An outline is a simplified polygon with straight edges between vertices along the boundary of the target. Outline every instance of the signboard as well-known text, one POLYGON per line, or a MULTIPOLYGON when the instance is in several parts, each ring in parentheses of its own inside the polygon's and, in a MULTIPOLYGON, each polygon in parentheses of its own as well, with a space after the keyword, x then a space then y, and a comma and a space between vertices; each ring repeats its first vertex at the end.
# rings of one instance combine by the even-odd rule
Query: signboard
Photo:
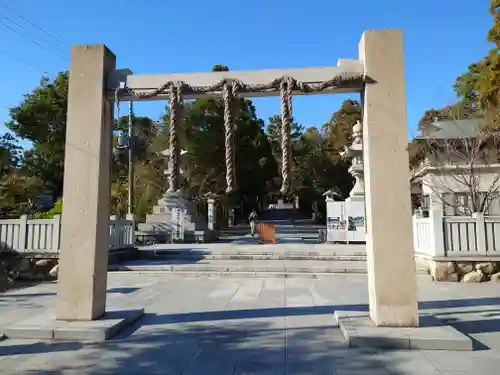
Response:
POLYGON ((172 209, 172 221, 173 225, 172 232, 172 240, 180 241, 184 240, 184 210, 180 208, 176 208, 172 209))
POLYGON ((210 230, 214 230, 215 226, 215 218, 214 211, 215 205, 213 201, 211 203, 209 200, 208 207, 208 229, 210 230))
POLYGON ((349 216, 348 219, 348 231, 357 231, 358 228, 363 228, 364 230, 364 224, 365 220, 364 216, 349 216))
POLYGON ((228 227, 234 227, 234 208, 230 208, 228 214, 228 227))
POLYGON ((330 200, 332 201, 327 201, 327 242, 365 242, 366 236, 365 230, 366 226, 366 222, 364 208, 364 201, 355 201, 341 202, 330 200))

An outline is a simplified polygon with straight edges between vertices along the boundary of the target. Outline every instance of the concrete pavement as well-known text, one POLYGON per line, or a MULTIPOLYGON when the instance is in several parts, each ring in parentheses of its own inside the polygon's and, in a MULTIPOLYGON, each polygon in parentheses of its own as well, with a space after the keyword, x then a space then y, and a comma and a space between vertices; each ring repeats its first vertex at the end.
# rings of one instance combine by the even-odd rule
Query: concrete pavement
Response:
MULTIPOLYGON (((500 284, 484 284, 432 283, 428 277, 419 277, 419 297, 422 311, 436 314, 476 340, 476 351, 467 353, 439 351, 390 351, 347 348, 333 319, 333 310, 362 310, 367 308, 367 292, 366 277, 361 275, 337 276, 318 279, 256 279, 188 277, 167 274, 149 275, 122 272, 109 274, 108 307, 126 309, 145 307, 147 315, 110 342, 95 344, 8 339, 0 342, 0 368, 2 374, 37 374, 41 375, 70 374, 319 374, 461 374, 490 375, 496 373, 500 367, 500 284)), ((46 284, 0 295, 0 323, 7 325, 24 318, 53 310, 56 284, 46 284)))

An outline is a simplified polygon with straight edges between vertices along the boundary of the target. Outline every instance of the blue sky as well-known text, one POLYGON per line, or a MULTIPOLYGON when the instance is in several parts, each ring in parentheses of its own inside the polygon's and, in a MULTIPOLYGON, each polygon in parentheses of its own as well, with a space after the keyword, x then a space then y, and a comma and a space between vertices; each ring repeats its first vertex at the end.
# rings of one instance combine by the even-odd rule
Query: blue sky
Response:
MULTIPOLYGON (((408 127, 410 135, 415 135, 418 120, 425 110, 453 103, 456 99, 452 87, 456 77, 466 71, 468 65, 484 56, 490 47, 486 40, 486 33, 492 22, 488 12, 489 0, 457 0, 423 0, 410 2, 398 0, 315 0, 307 2, 299 0, 255 0, 251 1, 219 0, 162 1, 102 0, 71 1, 65 0, 0 0, 0 68, 3 73, 0 86, 0 124, 8 120, 8 108, 22 101, 22 96, 37 85, 42 74, 52 75, 68 67, 69 44, 105 43, 117 56, 118 68, 130 68, 137 74, 209 71, 214 64, 226 64, 233 70, 243 70, 321 66, 335 65, 338 58, 357 58, 359 40, 364 29, 402 28, 404 32, 407 88, 408 127), (56 36, 57 41, 29 23, 33 23, 56 36), (1 6, 5 4, 23 18, 1 6)), ((346 98, 357 99, 357 95, 298 96, 294 100, 294 118, 305 126, 321 126, 346 98)), ((279 98, 260 98, 254 100, 258 114, 263 120, 280 111, 279 98)), ((165 102, 140 102, 135 107, 137 113, 158 119, 165 102)), ((1 124, 0 134, 6 130, 1 124)))

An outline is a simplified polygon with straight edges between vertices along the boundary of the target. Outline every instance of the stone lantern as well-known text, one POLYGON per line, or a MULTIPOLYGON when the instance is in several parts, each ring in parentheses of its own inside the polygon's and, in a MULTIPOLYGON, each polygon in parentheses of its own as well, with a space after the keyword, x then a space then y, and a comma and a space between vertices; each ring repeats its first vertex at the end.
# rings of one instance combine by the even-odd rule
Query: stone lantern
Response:
POLYGON ((353 141, 351 145, 345 147, 344 152, 340 153, 342 157, 347 160, 351 160, 352 164, 349 170, 350 174, 355 178, 355 184, 349 195, 349 198, 346 199, 347 202, 354 201, 364 201, 365 197, 364 189, 364 175, 362 130, 362 126, 359 121, 353 126, 352 133, 353 141))

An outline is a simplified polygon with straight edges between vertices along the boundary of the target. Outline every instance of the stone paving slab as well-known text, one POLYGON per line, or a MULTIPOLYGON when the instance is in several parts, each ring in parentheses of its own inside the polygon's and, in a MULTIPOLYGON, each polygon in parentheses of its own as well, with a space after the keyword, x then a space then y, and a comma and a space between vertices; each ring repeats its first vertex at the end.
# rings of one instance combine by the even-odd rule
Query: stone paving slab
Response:
MULTIPOLYGON (((433 314, 475 340, 475 351, 393 350, 348 347, 334 319, 334 311, 367 311, 367 277, 363 275, 347 275, 310 279, 301 278, 285 279, 267 278, 259 279, 190 277, 166 273, 154 274, 141 274, 133 272, 118 272, 108 274, 107 309, 135 309, 144 307, 146 313, 141 319, 117 333, 113 339, 97 343, 31 339, 9 339, 0 341, 0 374, 32 375, 191 374, 267 374, 322 375, 354 374, 431 375, 456 374, 490 375, 497 373, 500 366, 500 284, 433 283, 428 277, 418 278, 420 307, 421 314, 433 314)), ((0 321, 2 325, 11 325, 30 316, 44 315, 55 306, 56 284, 52 283, 0 294, 0 321)))
POLYGON ((144 315, 144 308, 132 310, 122 310, 108 311, 100 319, 89 321, 66 321, 56 320, 53 314, 51 313, 33 317, 19 321, 12 325, 3 328, 3 334, 8 338, 26 339, 63 340, 90 341, 97 342, 106 340, 110 338, 127 325, 131 324, 144 315))
POLYGON ((441 320, 431 315, 420 315, 420 327, 416 328, 408 328, 378 327, 373 323, 366 312, 359 312, 336 310, 335 317, 338 325, 343 336, 350 347, 386 348, 395 349, 447 350, 460 351, 473 351, 473 341, 467 336, 450 326, 445 325, 441 320))

